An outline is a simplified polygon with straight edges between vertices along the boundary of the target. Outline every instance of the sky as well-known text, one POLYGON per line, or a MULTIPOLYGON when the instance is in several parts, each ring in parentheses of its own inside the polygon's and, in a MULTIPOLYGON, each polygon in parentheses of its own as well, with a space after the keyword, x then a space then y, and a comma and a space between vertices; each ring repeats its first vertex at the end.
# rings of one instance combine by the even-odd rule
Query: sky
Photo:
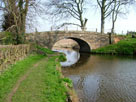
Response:
MULTIPOLYGON (((132 8, 130 8, 129 12, 126 16, 120 17, 118 18, 116 23, 115 26, 115 32, 118 34, 126 34, 128 30, 129 31, 136 31, 136 9, 132 8)), ((98 9, 96 10, 95 11, 93 7, 92 9, 88 10, 84 15, 85 18, 88 18, 87 27, 87 31, 96 31, 97 28, 99 32, 100 30, 100 11, 98 9)), ((55 22, 51 22, 51 20, 38 18, 38 26, 36 28, 39 32, 46 31, 50 31, 51 27, 52 26, 56 23, 55 22)), ((105 32, 110 32, 111 26, 111 19, 109 18, 107 18, 105 22, 106 22, 105 25, 105 32)), ((68 26, 68 29, 71 30, 78 30, 81 29, 75 26, 68 26)), ((74 19, 69 19, 69 22, 77 22, 77 23, 79 22, 74 19)), ((61 30, 65 29, 66 28, 62 28, 61 30)))

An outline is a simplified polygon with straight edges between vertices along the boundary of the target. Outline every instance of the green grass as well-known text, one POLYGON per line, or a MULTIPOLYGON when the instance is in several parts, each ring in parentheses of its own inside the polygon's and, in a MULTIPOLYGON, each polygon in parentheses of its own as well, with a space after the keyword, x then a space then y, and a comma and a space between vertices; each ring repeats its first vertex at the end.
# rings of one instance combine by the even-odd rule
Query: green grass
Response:
POLYGON ((136 38, 131 38, 130 37, 126 38, 126 39, 121 41, 116 44, 109 45, 105 47, 100 48, 93 50, 92 49, 92 53, 99 54, 110 54, 125 55, 132 55, 136 54, 136 38))
POLYGON ((43 53, 45 55, 50 54, 54 54, 54 52, 49 49, 41 47, 41 46, 36 45, 36 47, 38 51, 39 52, 43 53))
POLYGON ((28 57, 21 61, 19 61, 15 64, 11 66, 10 67, 10 68, 0 75, 0 102, 6 102, 6 98, 9 93, 12 89, 14 85, 17 81, 27 70, 33 66, 33 64, 34 64, 39 60, 43 58, 45 56, 38 55, 32 56, 32 55, 28 57))
POLYGON ((60 62, 65 62, 67 60, 66 57, 63 53, 59 53, 58 60, 60 62))
MULTIPOLYGON (((66 87, 64 85, 65 79, 61 78, 61 74, 60 72, 56 70, 56 66, 60 66, 59 63, 60 62, 55 61, 57 60, 55 59, 59 57, 57 56, 47 59, 42 60, 38 63, 37 67, 34 67, 32 71, 29 75, 26 80, 22 82, 19 88, 13 98, 13 101, 11 102, 66 102, 67 94, 66 96, 67 91, 66 87)), ((70 84, 70 81, 69 82, 70 84)))
POLYGON ((22 81, 19 86, 17 90, 14 94, 12 98, 12 102, 66 102, 68 90, 65 85, 66 82, 70 88, 71 86, 72 88, 72 81, 66 78, 62 78, 62 74, 61 74, 59 67, 60 69, 60 64, 59 61, 64 61, 65 59, 65 57, 61 54, 59 55, 53 56, 49 58, 42 55, 40 55, 30 56, 23 60, 18 62, 10 67, 10 68, 0 75, 0 102, 7 102, 7 97, 8 99, 9 95, 13 90, 16 85, 18 80, 29 72, 29 73, 25 80, 22 81))

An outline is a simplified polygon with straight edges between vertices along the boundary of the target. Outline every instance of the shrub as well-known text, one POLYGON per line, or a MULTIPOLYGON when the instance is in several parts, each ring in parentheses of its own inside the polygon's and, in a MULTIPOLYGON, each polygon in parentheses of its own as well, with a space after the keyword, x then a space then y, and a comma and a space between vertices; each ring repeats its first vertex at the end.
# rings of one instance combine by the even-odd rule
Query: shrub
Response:
POLYGON ((62 62, 66 61, 66 58, 64 54, 60 54, 59 57, 59 61, 62 62))
POLYGON ((15 34, 14 34, 10 32, 3 32, 4 37, 2 39, 2 43, 6 45, 12 44, 16 44, 15 38, 15 34))

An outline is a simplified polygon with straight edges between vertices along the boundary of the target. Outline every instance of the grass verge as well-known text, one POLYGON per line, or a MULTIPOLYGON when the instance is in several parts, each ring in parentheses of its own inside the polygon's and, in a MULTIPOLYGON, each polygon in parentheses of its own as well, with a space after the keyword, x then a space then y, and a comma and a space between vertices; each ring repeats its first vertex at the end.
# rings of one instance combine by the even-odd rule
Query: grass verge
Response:
POLYGON ((17 81, 27 70, 33 66, 33 64, 34 64, 41 59, 45 57, 41 55, 32 55, 28 57, 21 61, 19 61, 15 64, 11 66, 6 71, 0 75, 0 102, 5 102, 6 100, 7 95, 8 95, 17 81))
POLYGON ((136 54, 136 39, 134 38, 128 38, 125 40, 123 40, 119 42, 116 44, 109 45, 105 47, 100 48, 93 50, 92 49, 92 53, 97 54, 109 54, 124 55, 132 55, 136 54))
POLYGON ((37 48, 37 53, 39 53, 45 55, 49 54, 53 54, 55 53, 51 50, 37 45, 34 46, 37 48))
POLYGON ((59 62, 55 60, 59 58, 58 56, 54 56, 48 59, 47 58, 40 61, 32 70, 32 71, 27 78, 27 79, 22 82, 19 88, 13 97, 13 101, 11 102, 66 102, 67 96, 67 88, 65 86, 65 82, 69 83, 69 86, 71 82, 66 79, 61 77, 61 72, 55 68, 60 67, 59 62))
POLYGON ((21 61, 19 61, 15 64, 10 67, 10 68, 0 75, 0 102, 9 102, 9 100, 11 100, 10 102, 66 102, 66 101, 68 98, 68 87, 71 88, 72 86, 72 81, 67 78, 62 77, 61 68, 59 61, 64 61, 65 59, 65 57, 61 54, 59 55, 50 57, 50 58, 40 55, 30 56, 21 61), (20 82, 19 86, 15 92, 14 91, 14 90, 16 87, 18 80, 19 80, 26 75, 26 79, 20 82), (9 98, 11 93, 13 93, 13 95, 11 99, 9 98), (29 72, 29 74, 25 75, 29 72))

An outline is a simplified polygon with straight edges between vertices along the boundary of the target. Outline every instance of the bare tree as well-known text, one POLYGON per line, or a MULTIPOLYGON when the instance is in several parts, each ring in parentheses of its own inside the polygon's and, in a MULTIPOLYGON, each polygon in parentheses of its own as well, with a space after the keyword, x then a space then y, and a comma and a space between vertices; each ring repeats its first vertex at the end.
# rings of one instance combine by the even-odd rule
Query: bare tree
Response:
POLYGON ((30 17, 30 14, 28 17, 29 11, 29 10, 33 11, 31 13, 32 16, 34 12, 35 13, 38 7, 36 6, 39 4, 40 0, 0 0, 0 11, 1 9, 4 13, 5 17, 7 17, 5 24, 5 30, 11 32, 15 34, 16 36, 15 41, 16 39, 16 44, 24 43, 25 41, 25 36, 26 24, 26 20, 33 17, 30 17), (31 9, 32 8, 34 9, 31 9))
POLYGON ((97 0, 97 3, 101 11, 101 32, 103 35, 104 31, 105 19, 111 14, 112 10, 111 11, 111 6, 114 0, 97 0))
POLYGON ((61 25, 61 27, 65 25, 76 25, 80 27, 82 27, 80 28, 84 31, 86 27, 86 24, 88 19, 84 18, 83 19, 83 15, 85 8, 84 10, 85 4, 85 0, 48 0, 47 4, 46 2, 46 7, 48 8, 48 12, 47 10, 48 14, 49 14, 56 18, 57 20, 57 18, 61 19, 68 18, 72 17, 80 22, 80 24, 72 23, 70 23, 66 22, 61 25))
POLYGON ((117 20, 119 15, 125 15, 126 14, 128 10, 128 5, 129 5, 134 1, 132 0, 114 0, 114 1, 111 7, 112 12, 111 17, 112 17, 111 20, 112 18, 112 23, 111 34, 116 33, 114 31, 115 27, 115 23, 117 20), (126 8, 127 6, 127 9, 124 8, 126 8))

